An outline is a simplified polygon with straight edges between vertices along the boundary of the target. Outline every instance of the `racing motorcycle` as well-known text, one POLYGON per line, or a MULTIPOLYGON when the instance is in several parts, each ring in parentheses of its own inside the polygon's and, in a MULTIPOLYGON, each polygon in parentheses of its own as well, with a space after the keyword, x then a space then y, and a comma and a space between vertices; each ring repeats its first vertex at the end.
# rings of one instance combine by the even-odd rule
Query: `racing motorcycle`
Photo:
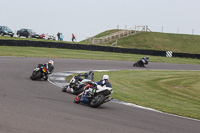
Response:
POLYGON ((87 72, 89 73, 79 74, 73 77, 72 78, 70 81, 69 85, 66 86, 62 88, 62 92, 66 92, 77 95, 83 91, 85 85, 82 83, 80 82, 84 79, 88 79, 93 80, 93 78, 94 72, 92 71, 87 72))
POLYGON ((42 64, 38 64, 38 67, 35 67, 30 78, 30 79, 34 80, 41 79, 47 80, 48 78, 48 73, 46 67, 42 64))
POLYGON ((147 65, 149 61, 147 60, 149 59, 145 59, 143 58, 137 61, 137 62, 133 64, 133 67, 145 67, 145 65, 147 65))
POLYGON ((87 85, 84 88, 83 92, 82 92, 75 97, 74 102, 77 103, 85 103, 89 105, 91 107, 96 108, 100 106, 101 104, 111 101, 113 98, 110 97, 111 95, 114 91, 112 88, 103 86, 103 88, 101 85, 97 85, 96 83, 91 80, 87 79, 85 79, 80 82, 87 85))

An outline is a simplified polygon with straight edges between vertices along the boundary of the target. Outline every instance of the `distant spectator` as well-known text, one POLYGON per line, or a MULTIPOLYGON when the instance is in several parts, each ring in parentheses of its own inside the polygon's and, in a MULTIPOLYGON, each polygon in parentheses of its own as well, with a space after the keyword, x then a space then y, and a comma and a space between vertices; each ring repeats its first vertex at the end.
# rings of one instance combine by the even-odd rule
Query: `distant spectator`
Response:
POLYGON ((72 32, 72 41, 73 43, 75 39, 76 41, 75 36, 72 32))
POLYGON ((63 35, 64 34, 60 33, 60 40, 63 41, 63 35))
POLYGON ((58 39, 59 42, 60 40, 60 32, 57 33, 58 39))

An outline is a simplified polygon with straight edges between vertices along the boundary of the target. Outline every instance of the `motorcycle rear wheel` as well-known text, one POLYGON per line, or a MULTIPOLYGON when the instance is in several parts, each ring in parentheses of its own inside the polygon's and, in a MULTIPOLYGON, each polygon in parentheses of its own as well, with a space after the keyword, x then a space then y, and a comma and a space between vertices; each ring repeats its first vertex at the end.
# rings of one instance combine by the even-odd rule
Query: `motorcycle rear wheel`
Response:
POLYGON ((105 98, 104 94, 100 93, 101 94, 98 94, 95 96, 94 97, 91 101, 90 104, 91 107, 96 108, 98 107, 104 102, 105 98))
POLYGON ((77 95, 81 93, 82 92, 83 92, 85 85, 81 86, 83 87, 79 87, 81 88, 75 91, 75 89, 73 93, 73 94, 77 95))

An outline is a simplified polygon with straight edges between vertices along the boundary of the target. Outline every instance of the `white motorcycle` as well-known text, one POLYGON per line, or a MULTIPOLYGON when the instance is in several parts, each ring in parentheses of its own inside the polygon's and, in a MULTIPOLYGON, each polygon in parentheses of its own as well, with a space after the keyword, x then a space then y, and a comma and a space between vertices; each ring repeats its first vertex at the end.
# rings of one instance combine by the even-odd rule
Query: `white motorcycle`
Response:
POLYGON ((94 108, 98 107, 102 104, 108 102, 112 100, 111 95, 114 91, 112 88, 103 86, 103 88, 101 85, 97 85, 96 83, 91 80, 87 79, 85 79, 80 82, 84 84, 85 84, 84 91, 80 93, 80 94, 75 97, 74 102, 77 103, 81 103, 79 102, 85 103, 94 108))
POLYGON ((85 79, 83 78, 93 80, 93 78, 94 72, 92 71, 87 72, 89 73, 79 74, 73 77, 72 78, 70 81, 70 83, 62 88, 62 91, 65 92, 77 95, 81 93, 83 90, 85 85, 82 83, 80 82, 83 80, 85 79))

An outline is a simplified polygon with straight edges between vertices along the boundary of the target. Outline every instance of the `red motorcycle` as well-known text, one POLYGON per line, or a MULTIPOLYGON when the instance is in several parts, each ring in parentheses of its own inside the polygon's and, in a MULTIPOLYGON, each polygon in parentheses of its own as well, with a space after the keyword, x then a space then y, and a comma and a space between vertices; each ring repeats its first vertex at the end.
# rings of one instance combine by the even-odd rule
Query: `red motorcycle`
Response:
POLYGON ((45 34, 41 34, 40 37, 40 39, 45 39, 45 34))

